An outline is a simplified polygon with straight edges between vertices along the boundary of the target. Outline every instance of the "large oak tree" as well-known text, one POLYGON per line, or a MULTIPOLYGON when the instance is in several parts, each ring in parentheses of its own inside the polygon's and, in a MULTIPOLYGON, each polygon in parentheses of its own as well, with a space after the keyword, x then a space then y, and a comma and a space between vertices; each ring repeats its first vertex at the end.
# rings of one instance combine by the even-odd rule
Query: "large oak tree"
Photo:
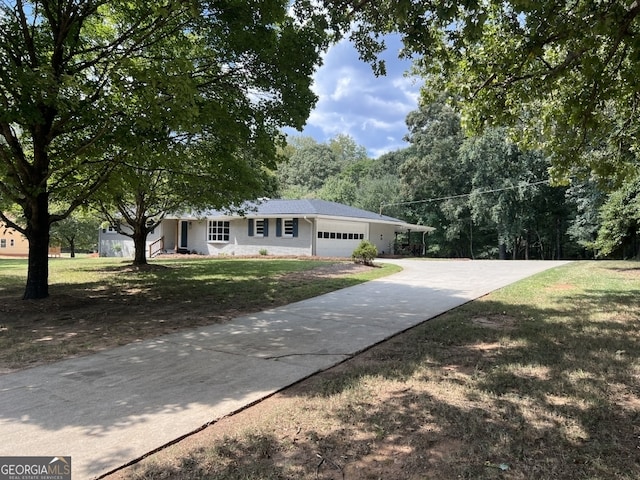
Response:
POLYGON ((230 0, 214 1, 182 0, 145 1, 59 0, 16 1, 0 3, 0 219, 26 236, 29 242, 28 275, 24 299, 48 297, 48 248, 51 224, 64 218, 89 199, 128 158, 138 144, 140 131, 168 133, 187 145, 204 137, 237 142, 228 149, 228 159, 248 149, 273 159, 281 126, 302 127, 316 98, 310 89, 312 75, 327 38, 322 15, 297 21, 285 0, 230 0), (6 215, 16 204, 22 213, 19 217, 6 215), (50 205, 62 206, 51 212, 50 205))

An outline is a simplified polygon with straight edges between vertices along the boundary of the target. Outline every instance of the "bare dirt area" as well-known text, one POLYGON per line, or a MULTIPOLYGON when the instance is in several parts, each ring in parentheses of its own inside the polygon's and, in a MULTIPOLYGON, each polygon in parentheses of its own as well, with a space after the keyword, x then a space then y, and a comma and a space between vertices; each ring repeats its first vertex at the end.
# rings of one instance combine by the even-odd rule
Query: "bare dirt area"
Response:
MULTIPOLYGON (((161 299, 148 290, 144 284, 134 282, 94 284, 81 290, 52 286, 50 298, 24 301, 14 292, 7 293, 0 291, 0 336, 4 336, 5 343, 0 351, 0 374, 48 363, 70 357, 84 355, 186 329, 225 322, 242 315, 288 303, 291 297, 280 293, 299 289, 308 283, 347 277, 355 273, 369 271, 371 267, 343 261, 320 263, 312 269, 290 272, 269 278, 273 292, 263 298, 258 294, 244 299, 241 291, 229 292, 224 296, 190 295, 178 286, 171 295, 164 294, 161 299)), ((137 267, 126 264, 105 272, 105 274, 125 277, 132 273, 148 273, 161 272, 171 267, 155 264, 137 267)))

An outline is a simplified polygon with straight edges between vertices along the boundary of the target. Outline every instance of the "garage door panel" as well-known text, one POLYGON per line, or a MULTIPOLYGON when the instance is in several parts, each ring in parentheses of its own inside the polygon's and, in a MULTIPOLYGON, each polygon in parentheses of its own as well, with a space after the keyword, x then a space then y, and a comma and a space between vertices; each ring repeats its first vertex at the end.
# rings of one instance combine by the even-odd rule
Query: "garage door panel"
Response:
POLYGON ((366 238, 367 230, 367 224, 332 221, 322 221, 318 223, 318 236, 316 246, 317 255, 322 256, 350 257, 353 252, 357 247, 362 239, 366 238))

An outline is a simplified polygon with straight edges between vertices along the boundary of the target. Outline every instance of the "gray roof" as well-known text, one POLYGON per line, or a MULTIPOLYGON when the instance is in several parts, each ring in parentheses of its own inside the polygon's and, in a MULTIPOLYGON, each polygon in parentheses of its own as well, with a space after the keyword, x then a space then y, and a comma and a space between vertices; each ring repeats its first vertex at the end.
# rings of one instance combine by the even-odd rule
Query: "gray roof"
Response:
POLYGON ((258 206, 256 214, 261 215, 281 215, 288 214, 305 215, 303 214, 312 215, 355 218, 383 221, 405 223, 399 219, 364 210, 338 203, 317 199, 303 199, 299 200, 270 200, 262 202, 258 206))
MULTIPOLYGON (((405 223, 404 221, 391 217, 334 202, 317 199, 301 199, 297 200, 277 199, 266 199, 255 202, 249 202, 243 206, 244 215, 249 217, 264 216, 285 216, 290 215, 305 216, 314 216, 341 217, 372 221, 398 223, 405 223)), ((209 210, 200 213, 205 217, 228 216, 229 212, 214 210, 209 210)))
POLYGON ((396 218, 364 210, 338 203, 317 199, 298 199, 294 200, 280 199, 264 199, 254 202, 247 202, 239 208, 228 210, 216 210, 212 209, 186 215, 173 215, 166 218, 225 218, 242 216, 251 218, 262 217, 309 217, 313 218, 322 217, 352 219, 356 221, 363 221, 393 224, 404 230, 431 231, 435 228, 422 225, 413 225, 396 218))

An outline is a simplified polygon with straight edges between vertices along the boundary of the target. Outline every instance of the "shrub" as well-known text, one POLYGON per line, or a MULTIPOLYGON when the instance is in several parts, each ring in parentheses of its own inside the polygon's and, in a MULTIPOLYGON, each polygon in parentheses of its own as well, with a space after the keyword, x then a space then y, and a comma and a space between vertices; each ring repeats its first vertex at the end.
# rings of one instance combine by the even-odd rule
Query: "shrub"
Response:
POLYGON ((373 260, 378 254, 377 247, 367 240, 362 240, 357 248, 352 252, 352 258, 355 263, 359 263, 371 266, 373 266, 373 260))
POLYGON ((268 253, 267 249, 263 248, 259 250, 259 254, 263 256, 269 255, 268 254, 268 253))

